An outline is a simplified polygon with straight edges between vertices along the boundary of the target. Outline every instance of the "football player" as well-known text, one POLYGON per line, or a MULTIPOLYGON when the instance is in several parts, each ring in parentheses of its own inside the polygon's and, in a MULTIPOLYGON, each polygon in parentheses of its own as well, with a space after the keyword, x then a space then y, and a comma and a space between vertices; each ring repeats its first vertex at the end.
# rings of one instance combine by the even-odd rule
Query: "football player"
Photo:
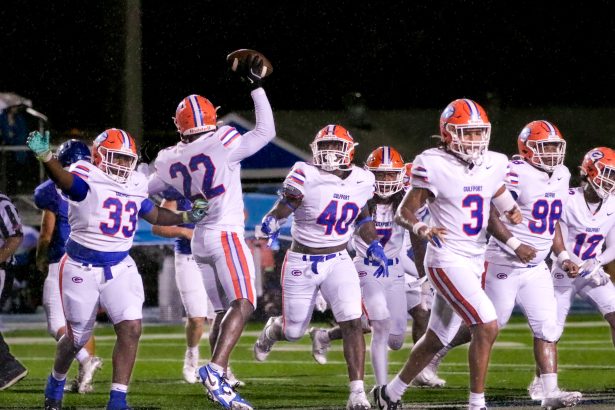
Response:
POLYGON ((55 361, 45 389, 45 410, 61 409, 66 375, 73 360, 91 336, 98 307, 104 308, 114 326, 117 338, 113 354, 113 378, 107 410, 128 409, 126 395, 135 360, 141 329, 142 307, 144 299, 143 284, 134 261, 128 254, 140 216, 152 224, 173 225, 201 220, 207 213, 207 201, 197 200, 191 210, 177 213, 156 206, 148 199, 147 181, 143 175, 134 171, 137 161, 137 152, 134 140, 127 132, 119 129, 108 129, 95 138, 92 149, 92 162, 80 160, 71 165, 68 172, 49 150, 49 133, 42 134, 37 131, 31 132, 26 143, 41 162, 50 178, 68 199, 70 231, 64 254, 59 263, 59 277, 62 302, 66 320, 67 333, 57 342, 55 361))
POLYGON ((519 305, 525 313, 534 337, 534 353, 544 393, 541 407, 552 409, 574 406, 581 400, 580 392, 566 392, 559 390, 557 380, 557 356, 556 343, 562 333, 557 330, 557 305, 550 273, 544 259, 552 249, 557 258, 555 265, 572 276, 578 274, 578 268, 565 248, 561 237, 559 222, 568 199, 570 172, 563 164, 566 147, 566 143, 557 127, 549 121, 532 121, 523 128, 517 139, 519 153, 509 164, 506 187, 516 199, 525 223, 515 225, 499 219, 494 209, 490 217, 490 226, 493 230, 485 256, 484 289, 495 306, 499 328, 504 327, 508 321, 515 305, 519 305), (506 226, 505 233, 498 225, 506 226))
POLYGON ((513 198, 504 186, 507 164, 506 156, 488 150, 491 128, 486 112, 480 105, 469 99, 458 99, 447 105, 440 118, 441 147, 425 150, 412 163, 412 189, 406 195, 397 211, 396 222, 423 240, 429 241, 424 261, 429 279, 437 291, 431 312, 428 330, 414 347, 401 372, 386 386, 375 388, 372 393, 378 409, 401 408, 400 399, 411 381, 456 334, 462 319, 471 328, 472 336, 469 352, 470 382, 469 410, 485 409, 484 387, 491 349, 498 332, 495 308, 481 287, 480 276, 483 270, 483 260, 486 243, 486 222, 492 204, 512 222, 521 223, 521 216, 513 198), (429 226, 417 218, 417 213, 427 203, 431 218, 429 226))
MULTIPOLYGON (((39 271, 47 274, 44 284, 43 293, 43 304, 47 317, 47 329, 51 336, 57 341, 66 333, 66 319, 64 315, 60 293, 59 272, 59 262, 65 252, 65 244, 70 232, 70 226, 68 220, 68 203, 61 195, 53 181, 49 179, 37 187, 34 192, 34 201, 37 207, 43 211, 39 238, 36 253, 36 264, 39 271)), ((92 381, 94 375, 102 366, 102 359, 94 355, 95 349, 94 335, 76 355, 76 359, 79 363, 79 370, 77 376, 70 386, 71 391, 82 393, 87 393, 93 391, 92 381)), ((70 165, 80 160, 91 162, 90 150, 86 144, 81 141, 73 139, 62 143, 57 151, 57 157, 64 169, 68 169, 70 165)))
MULTIPOLYGON (((152 233, 161 237, 175 238, 174 254, 175 279, 187 317, 186 328, 186 338, 187 346, 182 373, 185 381, 191 384, 197 383, 197 375, 200 352, 199 347, 206 321, 210 324, 209 341, 212 354, 219 331, 219 325, 215 328, 212 327, 216 315, 213 306, 207 296, 203 276, 196 263, 192 254, 190 243, 193 236, 194 224, 183 224, 179 226, 162 226, 156 225, 152 227, 152 233)), ((161 193, 162 198, 161 207, 174 211, 178 210, 183 211, 191 209, 191 203, 172 187, 161 193)), ((229 366, 225 371, 229 384, 235 388, 245 384, 236 379, 229 366)))
POLYGON ((369 272, 380 277, 388 277, 388 261, 375 229, 367 204, 374 194, 374 176, 371 172, 352 165, 356 143, 350 133, 341 125, 328 125, 319 131, 311 145, 314 163, 296 162, 285 180, 280 198, 264 218, 261 229, 266 236, 275 237, 287 217, 294 213, 291 231, 293 242, 286 254, 282 270, 283 315, 269 318, 254 346, 255 360, 264 361, 277 341, 298 341, 305 333, 313 312, 318 289, 327 301, 341 330, 350 383, 350 394, 347 404, 347 409, 369 409, 370 405, 365 394, 363 381, 364 371, 365 343, 361 323, 361 288, 357 271, 346 249, 347 243, 356 229, 366 245, 364 251, 371 265, 377 265, 369 272))
MULTIPOLYGON (((558 340, 564 330, 566 318, 576 294, 592 304, 603 316, 610 326, 613 341, 615 345, 615 287, 602 267, 615 259, 615 220, 612 216, 615 212, 615 202, 613 198, 615 191, 615 151, 605 147, 591 149, 584 157, 581 167, 582 185, 569 190, 568 199, 559 222, 566 249, 573 261, 580 265, 580 273, 576 278, 572 278, 557 264, 552 265, 552 276, 557 302, 557 322, 555 339, 558 340)), ((528 389, 533 400, 540 400, 544 398, 544 390, 539 373, 528 389)))
POLYGON ((204 277, 206 291, 216 313, 214 328, 219 327, 219 333, 210 362, 199 369, 199 375, 211 398, 226 408, 251 410, 252 406, 230 387, 225 376, 230 355, 256 305, 255 276, 254 262, 244 238, 244 208, 240 175, 240 161, 254 154, 270 142, 276 136, 272 110, 257 73, 262 72, 263 61, 258 57, 250 57, 245 64, 237 70, 251 85, 251 95, 255 105, 256 127, 244 135, 231 126, 218 127, 216 110, 209 100, 201 96, 191 95, 181 101, 176 109, 175 124, 182 140, 176 145, 160 151, 155 161, 155 172, 149 179, 150 194, 158 193, 171 186, 180 192, 186 199, 206 198, 210 203, 209 215, 195 227, 191 244, 193 255, 204 277))

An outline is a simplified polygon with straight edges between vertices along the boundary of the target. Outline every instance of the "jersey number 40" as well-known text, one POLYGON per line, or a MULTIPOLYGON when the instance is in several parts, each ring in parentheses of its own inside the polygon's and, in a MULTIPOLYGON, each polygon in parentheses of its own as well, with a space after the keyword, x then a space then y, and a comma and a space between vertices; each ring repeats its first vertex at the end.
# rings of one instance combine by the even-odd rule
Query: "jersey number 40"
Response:
POLYGON ((359 214, 359 209, 356 203, 350 202, 345 203, 340 207, 340 215, 338 216, 338 200, 332 200, 318 217, 316 222, 320 225, 325 226, 325 235, 331 235, 334 231, 340 235, 344 235, 359 214))

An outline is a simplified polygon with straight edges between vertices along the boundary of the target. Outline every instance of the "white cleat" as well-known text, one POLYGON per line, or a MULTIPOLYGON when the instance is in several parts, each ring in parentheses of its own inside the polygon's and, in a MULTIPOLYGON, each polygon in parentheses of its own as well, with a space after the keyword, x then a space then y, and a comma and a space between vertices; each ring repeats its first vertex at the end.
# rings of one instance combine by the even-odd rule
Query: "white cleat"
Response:
POLYGON ((531 399, 536 401, 540 401, 544 399, 544 395, 542 382, 540 378, 535 376, 533 380, 527 389, 530 397, 531 399))
POLYGON ((236 377, 229 366, 226 371, 226 378, 229 385, 234 389, 245 386, 245 382, 242 381, 236 378, 236 377))
POLYGON ((92 356, 81 366, 80 366, 78 378, 78 387, 77 391, 82 394, 89 393, 94 390, 92 384, 95 373, 102 368, 103 361, 100 357, 92 356))
POLYGON ((258 337, 253 347, 255 359, 260 362, 265 361, 271 350, 271 349, 275 342, 267 337, 266 333, 268 328, 274 324, 276 317, 270 317, 262 331, 258 337))
POLYGON ((552 410, 569 407, 574 407, 580 402, 582 398, 582 394, 579 392, 571 392, 556 390, 543 399, 541 403, 541 408, 547 410, 552 410))
POLYGON ((356 392, 351 392, 349 398, 347 402, 346 409, 349 410, 369 410, 371 407, 371 405, 367 398, 365 391, 361 390, 356 392))
POLYGON ((487 407, 485 406, 477 406, 469 405, 468 409, 471 410, 487 410, 487 407))
POLYGON ((309 331, 309 334, 312 341, 312 355, 315 361, 320 364, 323 365, 327 363, 327 359, 326 355, 330 347, 330 341, 323 341, 323 339, 326 334, 327 330, 318 328, 311 327, 309 331))
POLYGON ((432 367, 428 365, 412 380, 411 385, 417 387, 442 387, 446 384, 445 380, 438 377, 432 367))
POLYGON ((197 372, 199 367, 198 364, 198 356, 193 355, 188 349, 185 353, 184 363, 182 371, 183 377, 186 382, 190 384, 194 384, 198 381, 197 372))

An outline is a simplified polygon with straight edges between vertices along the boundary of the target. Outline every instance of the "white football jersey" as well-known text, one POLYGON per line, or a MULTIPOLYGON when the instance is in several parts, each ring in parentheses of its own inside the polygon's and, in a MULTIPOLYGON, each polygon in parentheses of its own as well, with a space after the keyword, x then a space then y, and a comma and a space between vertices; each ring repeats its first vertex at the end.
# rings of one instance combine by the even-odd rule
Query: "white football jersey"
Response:
MULTIPOLYGON (((562 231, 566 236, 564 239, 566 249, 574 262, 580 265, 584 261, 596 257, 602 253, 606 236, 615 228, 615 200, 609 197, 595 214, 589 209, 583 195, 583 188, 577 187, 569 189, 568 198, 560 223, 562 224, 562 231)), ((554 263, 554 272, 562 270, 554 263)), ((559 275, 563 278, 567 278, 567 274, 559 275)))
POLYGON ((431 262, 449 260, 456 255, 467 257, 483 256, 485 250, 486 234, 492 196, 504 185, 508 159, 503 154, 487 151, 482 165, 470 167, 455 156, 440 148, 433 148, 420 153, 413 162, 412 173, 412 187, 429 189, 435 197, 427 203, 431 219, 430 225, 446 228, 447 232, 442 249, 428 244, 428 256, 431 262))
MULTIPOLYGON (((404 245, 404 237, 405 229, 394 222, 395 210, 392 204, 376 204, 374 211, 372 216, 380 242, 384 246, 385 252, 388 258, 396 258, 402 250, 404 245)), ((369 245, 358 235, 353 236, 354 247, 358 256, 363 258, 367 257, 366 252, 369 245)))
POLYGON ((87 248, 104 252, 116 252, 127 251, 131 248, 142 202, 148 198, 148 182, 146 177, 138 172, 133 172, 128 180, 123 184, 111 179, 107 174, 92 163, 80 160, 70 166, 69 171, 83 179, 88 184, 89 188, 86 198, 79 202, 68 199, 69 207, 68 217, 71 228, 69 238, 87 248))
POLYGON ((303 194, 302 202, 295 211, 291 229, 293 239, 306 246, 321 248, 336 246, 348 242, 354 230, 353 224, 360 212, 367 202, 373 196, 375 179, 374 175, 369 171, 353 166, 349 175, 344 179, 305 162, 296 162, 283 183, 297 189, 303 194))
POLYGON ((242 136, 235 128, 228 126, 223 126, 214 132, 207 133, 190 143, 180 142, 176 145, 160 151, 155 161, 156 174, 167 184, 173 187, 186 197, 192 200, 205 197, 210 203, 208 215, 197 225, 205 225, 209 228, 225 231, 243 232, 244 226, 244 206, 240 175, 241 166, 239 161, 244 158, 230 159, 231 155, 241 144, 242 136))
MULTIPOLYGON (((509 164, 506 186, 515 198, 523 216, 523 222, 515 225, 503 219, 504 224, 510 232, 522 242, 531 246, 537 250, 536 257, 529 264, 536 265, 544 260, 550 251, 557 223, 561 217, 568 197, 570 174, 569 170, 563 165, 557 166, 551 175, 521 160, 511 160, 509 164)), ((485 258, 489 262, 500 265, 509 265, 515 267, 524 267, 528 265, 521 262, 513 251, 504 244, 492 237, 489 242, 485 258)))

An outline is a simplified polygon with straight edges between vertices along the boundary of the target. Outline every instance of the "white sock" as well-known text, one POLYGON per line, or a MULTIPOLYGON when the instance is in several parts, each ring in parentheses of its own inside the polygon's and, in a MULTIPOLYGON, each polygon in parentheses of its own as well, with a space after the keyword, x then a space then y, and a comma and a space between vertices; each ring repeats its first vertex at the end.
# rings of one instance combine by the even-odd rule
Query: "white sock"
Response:
POLYGON ((273 337, 271 332, 272 332, 274 327, 277 326, 278 320, 278 318, 276 318, 272 323, 272 325, 266 328, 265 333, 266 338, 273 342, 277 341, 279 340, 274 337, 273 337))
POLYGON ((75 357, 78 362, 83 365, 86 362, 90 359, 90 355, 88 351, 84 348, 81 348, 77 353, 75 357))
POLYGON ((200 352, 199 351, 199 345, 192 347, 187 347, 187 348, 186 352, 192 356, 193 357, 197 358, 197 360, 198 360, 200 352))
POLYGON ((388 396, 391 401, 395 402, 399 401, 408 387, 408 384, 405 383, 400 379, 399 375, 396 375, 391 382, 387 384, 386 388, 386 392, 388 396))
POLYGON ((58 381, 62 381, 66 379, 67 375, 67 373, 60 373, 55 371, 57 370, 53 369, 51 374, 54 379, 58 381))
POLYGON ((481 407, 485 407, 485 396, 484 392, 482 393, 476 393, 470 392, 469 402, 470 406, 481 407))
POLYGON ((387 383, 388 369, 388 351, 387 347, 389 328, 387 321, 377 320, 371 321, 372 327, 372 334, 370 348, 370 353, 371 361, 375 376, 377 385, 383 385, 387 383))
POLYGON ((220 375, 223 375, 225 368, 212 362, 209 363, 210 368, 216 372, 220 375))
POLYGON ((117 391, 125 393, 127 393, 128 386, 123 384, 116 383, 112 383, 111 387, 111 391, 117 391))
POLYGON ((350 387, 350 391, 353 392, 359 392, 364 391, 364 384, 363 380, 353 380, 355 381, 350 381, 349 385, 350 387))
POLYGON ((553 391, 557 390, 558 378, 557 373, 552 373, 548 374, 541 374, 540 378, 542 383, 544 397, 548 397, 553 391))

